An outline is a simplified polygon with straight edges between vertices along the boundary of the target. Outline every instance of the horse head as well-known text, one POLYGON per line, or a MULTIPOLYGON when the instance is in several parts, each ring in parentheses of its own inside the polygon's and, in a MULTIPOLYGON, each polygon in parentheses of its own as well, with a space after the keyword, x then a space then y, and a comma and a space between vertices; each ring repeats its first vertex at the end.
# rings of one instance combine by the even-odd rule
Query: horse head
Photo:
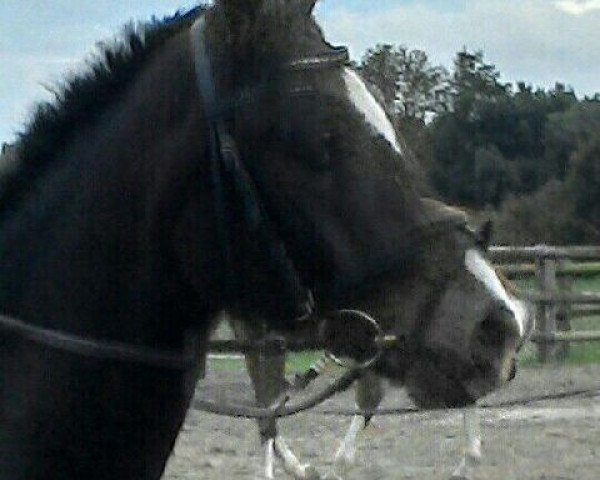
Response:
MULTIPOLYGON (((529 337, 534 327, 532 306, 517 298, 515 289, 499 276, 486 258, 486 251, 491 231, 489 223, 477 230, 468 227, 466 214, 462 211, 431 200, 423 200, 422 204, 427 214, 427 223, 415 238, 415 243, 406 259, 403 271, 386 275, 366 287, 363 301, 356 304, 356 308, 366 312, 380 323, 381 330, 393 339, 374 366, 379 373, 405 386, 418 405, 425 407, 455 407, 467 405, 511 380, 515 376, 516 355, 529 337)), ((342 355, 368 357, 378 351, 378 346, 364 341, 376 337, 375 332, 362 324, 360 336, 349 341, 348 320, 334 316, 327 324, 325 338, 342 355)))
MULTIPOLYGON (((251 178, 264 211, 303 282, 312 291, 321 308, 338 308, 345 303, 350 292, 360 289, 365 279, 381 273, 399 261, 399 255, 410 243, 410 231, 422 214, 412 173, 402 156, 390 121, 355 72, 347 66, 347 52, 326 42, 311 12, 315 2, 221 0, 207 15, 207 36, 221 116, 238 149, 240 159, 251 178)), ((250 245, 255 237, 233 205, 231 210, 236 226, 230 236, 238 239, 233 256, 255 260, 237 276, 242 310, 249 309, 268 317, 281 318, 279 286, 263 268, 267 261, 260 251, 265 245, 250 245), (261 285, 264 295, 257 294, 257 284, 261 285), (244 274, 253 279, 244 281, 244 274)))
MULTIPOLYGON (((258 1, 221 0, 207 13, 208 39, 222 121, 233 138, 263 210, 302 282, 313 292, 319 312, 353 308, 367 312, 404 343, 386 352, 378 366, 383 374, 405 382, 418 403, 434 405, 460 405, 473 401, 511 378, 515 354, 531 323, 529 309, 508 292, 485 257, 487 229, 475 233, 468 229, 464 214, 435 202, 422 200, 412 166, 408 163, 386 113, 357 74, 345 65, 346 50, 328 45, 312 15, 314 1, 258 1)), ((268 261, 251 228, 244 227, 245 217, 238 212, 232 236, 237 239, 232 257, 244 259, 244 267, 236 269, 236 307, 243 316, 249 312, 281 326, 282 286, 264 266, 268 261)), ((349 327, 342 322, 336 334, 345 339, 349 327)))

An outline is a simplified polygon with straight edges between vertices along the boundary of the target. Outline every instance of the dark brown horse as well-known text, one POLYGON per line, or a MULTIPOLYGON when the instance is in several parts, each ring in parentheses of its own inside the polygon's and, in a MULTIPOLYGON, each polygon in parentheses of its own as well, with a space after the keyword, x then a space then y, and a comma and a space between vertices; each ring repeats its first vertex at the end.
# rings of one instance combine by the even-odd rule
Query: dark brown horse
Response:
POLYGON ((173 446, 202 367, 202 360, 215 314, 225 309, 250 322, 262 318, 272 329, 293 330, 307 290, 312 291, 318 312, 350 307, 368 311, 396 334, 422 337, 419 370, 406 369, 405 358, 392 350, 382 359, 381 372, 404 379, 420 397, 455 405, 467 403, 504 381, 503 361, 513 355, 524 317, 485 284, 486 268, 472 236, 454 222, 430 217, 422 207, 411 176, 391 132, 356 75, 344 68, 345 52, 326 43, 311 14, 314 0, 219 0, 208 10, 198 10, 130 32, 84 74, 70 79, 53 104, 43 105, 19 141, 19 165, 5 180, 0 196, 0 389, 0 478, 8 480, 76 479, 159 479, 173 446), (397 302, 414 287, 414 322, 397 321, 397 302))

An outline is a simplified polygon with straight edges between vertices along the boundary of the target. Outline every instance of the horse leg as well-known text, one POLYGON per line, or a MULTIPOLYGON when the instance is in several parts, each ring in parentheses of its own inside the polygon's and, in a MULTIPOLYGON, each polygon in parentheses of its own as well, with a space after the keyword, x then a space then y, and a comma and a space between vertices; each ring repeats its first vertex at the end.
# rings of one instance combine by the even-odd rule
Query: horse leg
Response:
MULTIPOLYGON (((284 470, 296 480, 319 480, 320 476, 314 467, 307 464, 302 464, 288 446, 284 438, 278 435, 276 419, 272 418, 258 419, 259 430, 261 441, 266 448, 265 463, 265 477, 270 480, 274 478, 274 460, 275 456, 280 459, 284 470)), ((285 361, 285 354, 264 356, 251 353, 246 356, 248 371, 253 381, 257 403, 262 406, 269 406, 278 400, 285 389, 285 379, 284 375, 285 361)))
MULTIPOLYGON (((283 355, 276 355, 270 356, 268 360, 262 355, 256 352, 250 352, 245 355, 246 367, 252 382, 255 394, 257 405, 265 407, 270 406, 279 396, 283 389, 281 385, 284 379, 283 371, 285 364, 285 359, 283 355)), ((262 418, 257 420, 261 445, 263 445, 265 454, 264 459, 264 477, 268 480, 274 479, 274 470, 276 455, 277 422, 275 418, 262 418)))
MULTIPOLYGON (((280 389, 274 383, 283 379, 283 368, 278 355, 273 358, 273 363, 265 362, 260 352, 250 351, 245 354, 244 360, 254 391, 256 403, 261 406, 269 406, 279 394, 280 389)), ((277 432, 276 419, 257 419, 261 445, 264 449, 264 478, 268 480, 274 479, 275 447, 275 439, 277 432)), ((229 321, 236 340, 241 343, 250 343, 259 339, 263 336, 264 330, 263 326, 252 326, 232 317, 229 321)))
MULTIPOLYGON (((359 433, 365 429, 371 420, 372 415, 355 415, 352 420, 349 428, 344 438, 337 449, 334 459, 334 478, 344 478, 349 472, 354 465, 356 454, 356 444, 359 433)), ((380 405, 384 395, 384 388, 381 378, 371 371, 366 371, 364 375, 356 382, 355 391, 356 404, 359 409, 373 411, 380 405)))
POLYGON ((459 465, 452 474, 451 480, 469 480, 473 478, 473 468, 479 464, 482 456, 481 451, 480 413, 476 406, 471 406, 464 409, 463 413, 464 429, 464 443, 463 456, 459 465))
MULTIPOLYGON (((251 350, 245 356, 246 367, 254 389, 256 401, 259 406, 267 407, 279 400, 282 393, 286 390, 285 375, 285 352, 266 355, 251 350)), ((275 458, 279 458, 285 471, 297 480, 317 480, 321 478, 312 465, 302 465, 290 449, 284 439, 278 435, 276 419, 272 418, 257 419, 260 439, 265 451, 264 464, 264 478, 268 480, 274 479, 275 458)), ((260 339, 263 335, 263 330, 259 328, 252 329, 247 325, 233 320, 232 325, 236 339, 242 343, 260 339)))
POLYGON ((275 451, 279 458, 281 459, 284 470, 296 480, 319 480, 322 478, 315 467, 309 464, 302 464, 288 446, 283 437, 277 436, 275 439, 275 451))

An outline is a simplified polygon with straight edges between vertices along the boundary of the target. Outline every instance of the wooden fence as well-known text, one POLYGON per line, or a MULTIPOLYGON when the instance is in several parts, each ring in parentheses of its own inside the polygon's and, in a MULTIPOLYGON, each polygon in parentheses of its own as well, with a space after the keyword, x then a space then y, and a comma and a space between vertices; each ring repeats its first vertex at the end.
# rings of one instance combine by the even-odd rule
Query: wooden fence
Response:
MULTIPOLYGON (((576 292, 572 290, 573 279, 583 273, 589 273, 590 268, 584 268, 587 262, 600 261, 600 247, 560 247, 538 246, 534 247, 491 247, 490 252, 491 259, 508 278, 536 277, 537 290, 524 290, 522 296, 536 305, 536 322, 537 328, 532 337, 537 346, 540 360, 544 362, 568 354, 570 342, 600 341, 600 325, 598 331, 571 331, 571 321, 581 317, 596 315, 600 317, 600 292, 576 292)), ((245 348, 232 338, 232 332, 227 332, 224 337, 218 337, 211 342, 210 350, 215 353, 241 353, 245 348)), ((287 346, 293 351, 318 349, 320 345, 299 341, 287 346)), ((596 272, 600 275, 600 266, 596 272)))
POLYGON ((600 292, 573 292, 573 278, 584 273, 594 272, 593 268, 585 268, 585 262, 600 261, 600 247, 553 247, 541 245, 534 247, 491 247, 490 252, 491 258, 508 277, 535 276, 538 289, 534 291, 525 290, 522 296, 536 304, 536 322, 537 328, 531 340, 537 343, 539 359, 543 362, 566 356, 572 342, 600 341, 600 329, 595 331, 571 331, 571 321, 586 316, 600 315, 600 292))

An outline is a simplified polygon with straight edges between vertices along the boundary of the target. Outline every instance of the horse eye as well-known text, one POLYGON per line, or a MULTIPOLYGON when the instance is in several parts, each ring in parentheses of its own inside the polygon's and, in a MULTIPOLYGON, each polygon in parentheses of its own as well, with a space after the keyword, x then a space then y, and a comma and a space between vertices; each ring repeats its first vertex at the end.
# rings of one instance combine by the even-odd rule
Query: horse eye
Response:
POLYGON ((332 150, 331 141, 331 134, 327 133, 322 134, 315 134, 313 138, 312 147, 308 149, 307 153, 309 156, 309 163, 312 168, 317 171, 328 171, 331 167, 332 150))

